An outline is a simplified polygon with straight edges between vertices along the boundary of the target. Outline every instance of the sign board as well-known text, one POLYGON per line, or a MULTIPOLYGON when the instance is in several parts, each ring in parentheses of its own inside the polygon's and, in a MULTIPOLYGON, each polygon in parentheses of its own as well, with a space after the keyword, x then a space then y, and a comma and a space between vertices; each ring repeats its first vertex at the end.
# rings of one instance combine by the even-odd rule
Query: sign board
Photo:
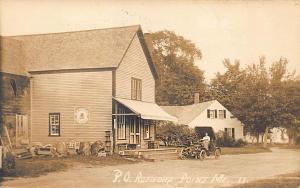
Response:
POLYGON ((83 124, 88 123, 89 119, 89 113, 88 109, 84 108, 75 108, 74 117, 75 122, 79 124, 83 124))

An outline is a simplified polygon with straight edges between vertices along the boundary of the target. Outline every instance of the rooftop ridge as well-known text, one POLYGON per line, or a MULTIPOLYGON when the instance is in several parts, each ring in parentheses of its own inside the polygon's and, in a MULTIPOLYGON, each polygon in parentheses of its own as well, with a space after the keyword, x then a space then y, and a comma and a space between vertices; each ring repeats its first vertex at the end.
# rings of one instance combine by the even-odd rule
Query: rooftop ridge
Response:
POLYGON ((185 107, 197 105, 206 103, 211 102, 218 101, 216 100, 208 100, 210 101, 206 101, 197 103, 195 103, 187 105, 161 105, 159 106, 168 107, 185 107))
POLYGON ((135 25, 124 26, 116 27, 101 28, 93 29, 87 29, 83 30, 69 31, 58 32, 48 33, 31 34, 16 35, 4 36, 0 34, 0 37, 6 38, 21 37, 33 36, 50 35, 55 35, 71 33, 75 33, 84 32, 93 31, 110 30, 126 28, 130 28, 137 27, 137 29, 141 27, 139 24, 135 25))
POLYGON ((181 123, 185 124, 189 124, 192 120, 200 114, 204 112, 203 111, 214 103, 218 101, 216 100, 209 100, 211 101, 207 101, 195 104, 180 106, 161 106, 164 110, 164 107, 166 111, 172 115, 177 117, 181 123))
MULTIPOLYGON (((194 104, 185 106, 186 107, 197 106, 206 104, 209 105, 213 103, 214 102, 216 101, 214 100, 210 100, 212 101, 208 101, 194 104)), ((183 115, 181 114, 185 113, 185 110, 187 110, 187 108, 183 110, 179 115, 183 115)), ((188 110, 190 110, 189 108, 188 110)))

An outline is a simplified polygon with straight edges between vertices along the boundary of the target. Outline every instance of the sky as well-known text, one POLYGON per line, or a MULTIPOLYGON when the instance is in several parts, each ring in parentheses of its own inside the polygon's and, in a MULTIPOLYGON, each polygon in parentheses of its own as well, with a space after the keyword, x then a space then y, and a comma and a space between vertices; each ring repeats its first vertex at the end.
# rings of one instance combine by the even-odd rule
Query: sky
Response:
POLYGON ((258 63, 259 57, 266 56, 267 66, 285 56, 289 61, 288 68, 290 72, 296 70, 296 75, 300 75, 300 1, 273 1, 269 0, 261 1, 223 1, 169 0, 160 1, 156 0, 149 1, 139 0, 118 0, 112 1, 92 0, 0 0, 0 35, 7 36, 33 34, 74 31, 123 26, 140 24, 144 32, 153 32, 161 30, 170 30, 194 42, 202 52, 203 58, 194 62, 200 69, 205 71, 206 80, 213 78, 217 72, 224 72, 225 69, 222 62, 224 58, 229 58, 233 61, 239 59, 243 67, 252 63, 258 63))

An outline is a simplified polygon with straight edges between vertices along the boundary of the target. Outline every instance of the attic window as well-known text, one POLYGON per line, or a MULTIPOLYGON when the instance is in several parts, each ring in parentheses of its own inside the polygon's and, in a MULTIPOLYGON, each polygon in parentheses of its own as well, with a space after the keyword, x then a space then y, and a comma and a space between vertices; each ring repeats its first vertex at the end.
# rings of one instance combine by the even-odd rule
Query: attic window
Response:
POLYGON ((217 110, 212 110, 208 109, 207 112, 207 118, 212 119, 218 118, 217 117, 217 110))
POLYGON ((131 99, 136 100, 141 100, 142 96, 142 80, 140 79, 135 78, 131 78, 131 99))
POLYGON ((219 110, 219 119, 226 119, 226 110, 219 110))
POLYGON ((14 95, 15 96, 17 96, 17 89, 16 80, 15 79, 11 79, 10 82, 14 95))

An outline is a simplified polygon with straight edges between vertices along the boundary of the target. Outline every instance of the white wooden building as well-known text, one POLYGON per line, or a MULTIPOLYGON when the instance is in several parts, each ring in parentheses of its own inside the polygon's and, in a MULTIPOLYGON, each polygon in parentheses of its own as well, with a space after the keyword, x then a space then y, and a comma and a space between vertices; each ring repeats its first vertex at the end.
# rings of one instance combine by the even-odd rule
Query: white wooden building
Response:
POLYGON ((238 119, 234 117, 232 113, 216 100, 211 100, 213 101, 209 101, 201 103, 196 103, 191 105, 181 106, 161 106, 165 111, 174 116, 178 118, 178 123, 180 124, 187 125, 192 128, 207 127, 212 127, 215 133, 219 131, 223 131, 230 136, 235 139, 244 139, 243 130, 243 124, 238 119))

